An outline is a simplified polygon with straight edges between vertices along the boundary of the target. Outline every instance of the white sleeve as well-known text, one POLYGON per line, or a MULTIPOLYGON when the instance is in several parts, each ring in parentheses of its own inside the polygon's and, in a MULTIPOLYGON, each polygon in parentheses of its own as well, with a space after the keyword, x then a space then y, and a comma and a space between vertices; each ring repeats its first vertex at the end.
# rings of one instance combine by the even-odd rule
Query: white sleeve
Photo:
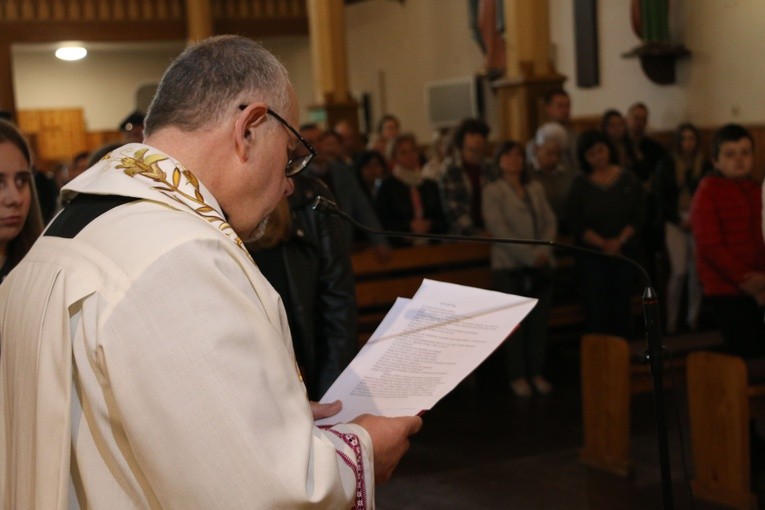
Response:
POLYGON ((139 471, 163 508, 301 508, 315 506, 330 508, 372 508, 374 495, 371 439, 362 427, 344 424, 325 431, 315 426, 293 356, 289 332, 278 296, 247 259, 232 252, 239 249, 225 241, 206 240, 183 244, 147 266, 99 328, 95 360, 103 379, 102 386, 114 426, 122 429, 130 451, 123 451, 132 470, 139 471))

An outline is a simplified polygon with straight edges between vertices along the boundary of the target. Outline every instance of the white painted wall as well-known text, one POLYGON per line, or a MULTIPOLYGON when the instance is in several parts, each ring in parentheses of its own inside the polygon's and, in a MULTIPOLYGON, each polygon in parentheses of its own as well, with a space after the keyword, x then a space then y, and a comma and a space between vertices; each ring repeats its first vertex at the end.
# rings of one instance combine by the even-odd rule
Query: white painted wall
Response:
POLYGON ((175 45, 164 45, 155 47, 140 45, 120 50, 104 45, 93 46, 85 59, 74 62, 59 61, 53 54, 53 48, 48 45, 14 48, 13 59, 13 70, 17 109, 83 108, 87 129, 91 131, 106 130, 116 130, 123 119, 135 109, 135 93, 140 86, 158 82, 164 70, 170 62, 183 49, 183 42, 175 45))
MULTIPOLYGON (((610 106, 624 110, 630 103, 642 99, 652 111, 651 122, 655 129, 668 129, 686 119, 707 127, 729 121, 752 123, 765 122, 765 96, 758 85, 765 83, 765 38, 760 36, 765 18, 764 0, 674 0, 675 31, 694 55, 678 65, 678 83, 669 87, 654 84, 644 76, 637 61, 620 57, 639 43, 629 24, 629 0, 599 0, 601 86, 585 90, 575 86, 572 0, 550 0, 551 30, 557 69, 570 77, 566 85, 573 98, 574 116, 598 115, 610 106)), ((349 81, 351 92, 359 99, 363 93, 370 93, 373 101, 373 120, 379 119, 383 109, 400 117, 405 130, 414 132, 423 143, 428 140, 431 130, 425 118, 424 89, 426 82, 471 76, 481 67, 482 57, 470 34, 467 23, 467 0, 369 0, 347 6, 346 17, 349 81)), ((56 61, 51 54, 14 51, 14 74, 18 108, 85 107, 88 130, 113 129, 132 108, 134 91, 142 84, 157 81, 167 63, 179 50, 151 50, 144 47, 131 53, 92 53, 88 60, 75 64, 56 61)), ((303 120, 307 119, 306 108, 314 99, 308 37, 269 39, 263 42, 286 63, 301 103, 303 120)))
POLYGON ((480 69, 483 59, 477 44, 472 40, 468 25, 467 0, 410 0, 403 3, 389 0, 369 0, 348 6, 346 11, 347 46, 350 90, 358 99, 364 92, 372 95, 373 123, 386 113, 396 114, 400 119, 404 130, 414 132, 421 143, 428 142, 432 131, 426 120, 424 93, 426 82, 470 77, 480 69))
POLYGON ((657 129, 670 129, 682 121, 689 120, 703 126, 712 126, 730 121, 756 123, 765 120, 765 99, 758 86, 765 78, 765 67, 762 56, 765 51, 765 40, 761 35, 765 18, 765 2, 758 0, 675 0, 673 33, 693 52, 691 58, 680 62, 677 67, 678 84, 667 86, 654 84, 644 76, 636 59, 624 59, 621 54, 637 46, 639 41, 632 31, 629 19, 629 0, 603 0, 598 2, 601 86, 590 89, 582 89, 575 86, 574 34, 572 0, 550 0, 551 36, 556 48, 556 68, 569 77, 566 87, 572 95, 573 116, 598 115, 608 108, 614 107, 624 111, 634 101, 641 100, 647 104, 651 112, 651 125, 657 129))
MULTIPOLYGON (((122 119, 135 109, 135 93, 144 84, 158 83, 166 67, 184 49, 184 42, 166 44, 141 44, 125 45, 103 44, 88 45, 89 53, 85 59, 75 62, 65 62, 53 57, 54 46, 48 45, 20 45, 13 48, 13 69, 17 109, 83 108, 87 129, 92 131, 117 129, 122 119)), ((302 106, 306 106, 312 95, 312 76, 310 62, 309 42, 307 36, 264 40, 263 44, 283 61, 289 71, 302 106)))
MULTIPOLYGON (((570 78, 565 85, 572 95, 574 116, 595 116, 612 107, 624 110, 637 99, 645 102, 651 111, 651 124, 654 129, 670 129, 686 119, 707 127, 731 121, 754 123, 765 121, 765 96, 758 85, 765 82, 765 39, 761 35, 765 18, 765 3, 761 0, 672 0, 673 35, 691 50, 692 57, 677 65, 677 83, 669 86, 656 85, 644 75, 637 60, 623 58, 621 54, 637 46, 639 41, 632 31, 629 18, 630 0, 600 0, 598 5, 601 83, 599 87, 588 89, 575 87, 573 0, 548 0, 550 7, 550 30, 557 70, 570 78)), ((357 94, 370 91, 374 100, 375 118, 379 118, 381 101, 387 103, 387 110, 400 116, 405 129, 412 130, 422 139, 430 131, 424 119, 423 88, 427 81, 468 76, 480 68, 482 57, 467 28, 467 0, 411 0, 401 3, 389 0, 369 0, 348 6, 346 17, 351 90, 357 94), (380 85, 380 75, 384 76, 384 91, 380 85)))

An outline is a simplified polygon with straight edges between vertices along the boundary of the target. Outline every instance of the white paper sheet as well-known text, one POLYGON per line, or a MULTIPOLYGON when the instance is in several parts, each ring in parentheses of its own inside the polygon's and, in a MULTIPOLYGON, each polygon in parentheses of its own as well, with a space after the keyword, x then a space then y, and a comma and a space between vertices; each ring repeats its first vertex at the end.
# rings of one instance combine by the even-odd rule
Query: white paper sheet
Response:
POLYGON ((323 424, 346 422, 363 413, 391 416, 415 415, 431 408, 471 372, 502 343, 537 303, 536 299, 425 279, 412 300, 399 298, 366 344, 346 369, 323 396, 321 402, 343 401, 343 409, 340 414, 317 422, 323 424))

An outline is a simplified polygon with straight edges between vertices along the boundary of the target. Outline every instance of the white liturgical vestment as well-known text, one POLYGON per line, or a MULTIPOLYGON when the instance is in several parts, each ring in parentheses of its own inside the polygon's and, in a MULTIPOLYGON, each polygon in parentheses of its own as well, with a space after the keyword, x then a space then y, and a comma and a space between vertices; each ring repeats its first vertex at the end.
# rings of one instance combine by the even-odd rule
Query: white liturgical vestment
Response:
POLYGON ((222 509, 372 508, 373 502, 372 444, 364 428, 350 424, 317 429, 295 364, 287 321, 280 298, 257 269, 211 194, 181 163, 144 144, 130 144, 117 149, 65 188, 64 196, 70 200, 78 194, 123 196, 136 198, 97 217, 72 238, 44 235, 0 287, 0 489, 3 509, 133 509, 137 508, 222 509))

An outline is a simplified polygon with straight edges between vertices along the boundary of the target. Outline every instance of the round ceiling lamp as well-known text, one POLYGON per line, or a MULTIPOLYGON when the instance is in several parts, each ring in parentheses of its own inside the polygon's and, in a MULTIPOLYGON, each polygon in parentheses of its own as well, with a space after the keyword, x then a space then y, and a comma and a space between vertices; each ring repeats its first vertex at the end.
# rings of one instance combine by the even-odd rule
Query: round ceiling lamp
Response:
POLYGON ((55 55, 58 59, 69 61, 74 61, 79 60, 83 58, 87 55, 87 51, 84 47, 74 46, 69 47, 63 47, 56 50, 55 55))

